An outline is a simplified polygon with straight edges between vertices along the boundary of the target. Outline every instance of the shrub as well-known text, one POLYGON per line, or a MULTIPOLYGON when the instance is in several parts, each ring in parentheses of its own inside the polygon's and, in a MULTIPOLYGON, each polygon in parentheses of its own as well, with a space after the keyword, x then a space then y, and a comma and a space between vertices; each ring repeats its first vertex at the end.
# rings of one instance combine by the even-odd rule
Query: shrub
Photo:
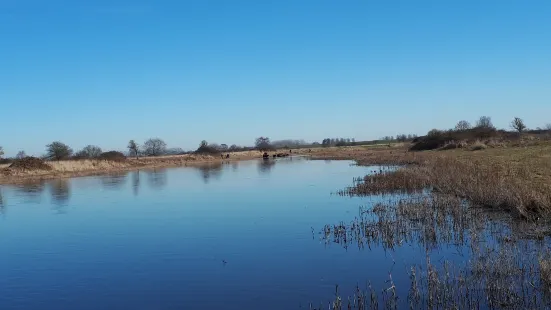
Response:
POLYGON ((98 159, 104 160, 115 161, 122 161, 126 160, 126 156, 121 152, 115 151, 109 151, 107 152, 101 153, 98 157, 98 159))
POLYGON ((409 149, 413 151, 432 150, 444 147, 445 146, 453 141, 461 141, 465 144, 474 142, 478 140, 484 140, 503 136, 504 137, 512 137, 516 134, 509 133, 502 131, 498 131, 493 128, 487 127, 477 127, 471 129, 459 131, 453 131, 451 130, 447 131, 431 130, 431 134, 424 137, 420 137, 412 142, 416 143, 409 149))
POLYGON ((197 154, 220 154, 220 150, 217 147, 208 145, 202 145, 194 152, 197 154))
POLYGON ((486 144, 478 140, 472 145, 470 149, 473 151, 483 150, 487 148, 486 144))
POLYGON ((21 159, 17 159, 13 161, 13 163, 9 166, 11 169, 28 170, 49 170, 53 169, 47 164, 42 159, 30 156, 31 157, 26 157, 21 159))

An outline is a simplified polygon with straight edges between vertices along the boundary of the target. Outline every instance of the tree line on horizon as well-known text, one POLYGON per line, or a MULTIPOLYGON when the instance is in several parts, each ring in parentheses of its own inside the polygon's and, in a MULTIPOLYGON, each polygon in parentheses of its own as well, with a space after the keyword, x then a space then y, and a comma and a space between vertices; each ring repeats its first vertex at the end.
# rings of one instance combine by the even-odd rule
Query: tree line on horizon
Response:
MULTIPOLYGON (((431 129, 427 134, 427 136, 432 136, 452 131, 466 131, 470 130, 481 129, 498 130, 494 125, 490 116, 482 116, 478 118, 472 126, 468 120, 461 120, 456 124, 454 128, 445 130, 435 129, 431 129)), ((514 117, 509 124, 511 130, 520 134, 524 132, 528 132, 530 131, 534 132, 551 131, 551 123, 546 124, 543 128, 537 126, 535 129, 531 130, 527 127, 523 119, 519 117, 514 117)))
MULTIPOLYGON (((262 152, 282 148, 295 148, 317 146, 327 147, 334 146, 350 146, 360 144, 353 138, 324 138, 321 143, 316 142, 310 143, 301 139, 297 140, 289 139, 272 141, 267 137, 257 137, 252 147, 244 147, 233 144, 232 145, 211 143, 203 140, 195 151, 185 151, 180 148, 168 148, 166 143, 161 138, 150 138, 140 145, 134 140, 130 140, 127 146, 127 153, 116 151, 103 152, 100 146, 88 145, 76 152, 66 144, 56 140, 46 146, 46 154, 40 157, 45 160, 92 159, 116 159, 128 156, 133 157, 146 157, 168 155, 177 155, 194 153, 213 154, 228 152, 257 150, 262 152)), ((426 136, 432 137, 451 132, 467 131, 477 129, 484 129, 497 130, 489 116, 482 116, 472 125, 466 120, 459 121, 454 128, 445 130, 431 129, 426 136)), ((543 128, 538 127, 530 131, 522 119, 515 116, 509 125, 512 130, 520 134, 529 131, 538 132, 551 131, 551 123, 546 124, 543 128)), ((390 142, 394 141, 399 142, 411 141, 419 137, 414 134, 401 134, 394 136, 386 136, 376 140, 363 142, 375 142, 379 141, 390 142)), ((13 159, 21 159, 27 157, 25 151, 19 151, 13 159)), ((4 149, 0 145, 0 160, 5 161, 8 159, 3 159, 4 149)))

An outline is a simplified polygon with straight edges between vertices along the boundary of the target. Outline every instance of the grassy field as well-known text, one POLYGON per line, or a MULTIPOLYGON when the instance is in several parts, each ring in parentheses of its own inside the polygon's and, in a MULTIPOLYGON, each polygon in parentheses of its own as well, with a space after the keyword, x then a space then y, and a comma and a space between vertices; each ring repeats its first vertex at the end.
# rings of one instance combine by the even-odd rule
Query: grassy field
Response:
POLYGON ((415 183, 420 187, 433 186, 436 190, 466 198, 477 205, 508 210, 523 218, 536 218, 551 213, 551 142, 543 142, 521 146, 502 146, 474 151, 470 148, 416 152, 410 152, 403 146, 368 148, 361 150, 357 148, 342 149, 333 151, 327 150, 314 154, 314 158, 355 159, 360 165, 407 165, 396 172, 386 173, 374 181, 371 176, 363 186, 354 190, 361 195, 362 189, 366 195, 376 190, 416 187, 415 183))

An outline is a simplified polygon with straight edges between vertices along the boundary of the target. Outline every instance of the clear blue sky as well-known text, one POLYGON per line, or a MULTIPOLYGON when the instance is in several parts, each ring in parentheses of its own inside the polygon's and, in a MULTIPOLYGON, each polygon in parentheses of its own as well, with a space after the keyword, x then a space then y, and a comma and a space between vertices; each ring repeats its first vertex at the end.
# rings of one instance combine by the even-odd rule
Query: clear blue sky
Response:
POLYGON ((141 142, 150 137, 161 137, 172 147, 195 148, 202 139, 218 143, 251 145, 257 136, 264 135, 273 139, 296 138, 319 141, 326 137, 352 137, 361 140, 402 133, 425 134, 430 128, 450 128, 460 119, 474 120, 481 115, 490 115, 497 127, 507 127, 513 116, 520 116, 532 128, 551 122, 551 0, 511 1, 504 0, 372 1, 287 0, 269 1, 176 1, 120 1, 0 0, 0 143, 10 156, 21 150, 37 155, 43 153, 45 144, 55 140, 64 141, 76 150, 88 144, 95 144, 107 149, 124 149, 130 138, 141 142))

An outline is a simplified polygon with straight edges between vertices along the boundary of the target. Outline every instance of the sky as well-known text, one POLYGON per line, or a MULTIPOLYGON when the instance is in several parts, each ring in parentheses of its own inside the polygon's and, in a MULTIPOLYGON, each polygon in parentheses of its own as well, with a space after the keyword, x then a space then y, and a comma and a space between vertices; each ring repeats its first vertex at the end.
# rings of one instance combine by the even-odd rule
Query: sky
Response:
POLYGON ((356 0, 345 1, 311 0, 245 1, 171 0, 160 1, 82 0, 0 0, 0 144, 9 156, 22 150, 34 155, 43 154, 47 143, 60 140, 77 150, 89 144, 98 145, 105 150, 124 150, 130 138, 140 143, 151 137, 161 137, 171 147, 195 149, 202 140, 217 143, 252 145, 257 136, 267 136, 274 140, 291 138, 312 141, 340 137, 368 140, 401 133, 422 135, 432 128, 450 128, 463 118, 473 123, 481 114, 490 116, 497 127, 506 128, 513 117, 521 117, 531 129, 551 122, 551 0, 469 0, 430 1, 356 0))

